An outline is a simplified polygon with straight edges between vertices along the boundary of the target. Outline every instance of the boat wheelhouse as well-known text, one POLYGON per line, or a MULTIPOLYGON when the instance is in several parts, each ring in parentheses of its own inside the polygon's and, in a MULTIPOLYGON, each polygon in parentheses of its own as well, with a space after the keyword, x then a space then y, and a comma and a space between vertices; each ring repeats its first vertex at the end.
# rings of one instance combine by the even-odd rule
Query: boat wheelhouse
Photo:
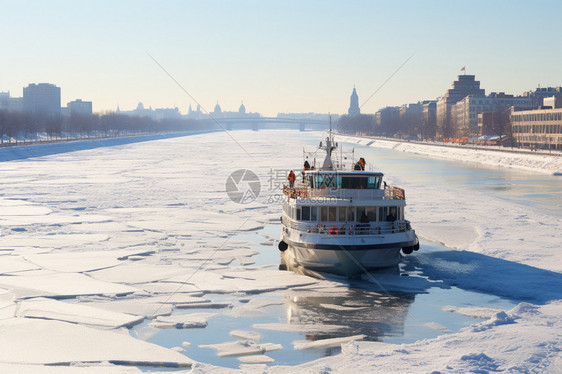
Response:
POLYGON ((329 135, 324 146, 319 147, 327 151, 323 166, 317 169, 313 166, 303 172, 303 178, 291 186, 284 186, 284 196, 282 220, 282 239, 278 248, 285 252, 285 260, 293 264, 312 270, 347 275, 355 275, 373 269, 397 265, 401 257, 400 250, 407 255, 419 248, 418 239, 409 222, 403 217, 406 204, 404 189, 385 184, 383 172, 365 171, 351 160, 351 164, 356 166, 346 168, 343 161, 348 158, 343 157, 336 161, 332 160, 332 152, 337 145, 329 135))

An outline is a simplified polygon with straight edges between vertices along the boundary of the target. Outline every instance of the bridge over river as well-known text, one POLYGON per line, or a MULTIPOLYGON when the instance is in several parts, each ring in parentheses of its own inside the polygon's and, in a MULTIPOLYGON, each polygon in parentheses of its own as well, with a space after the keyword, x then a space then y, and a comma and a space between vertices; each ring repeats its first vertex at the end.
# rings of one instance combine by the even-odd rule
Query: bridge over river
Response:
POLYGON ((310 130, 323 130, 329 128, 329 119, 323 120, 316 119, 296 118, 264 117, 234 117, 230 118, 211 118, 200 120, 203 121, 208 121, 211 126, 218 124, 228 130, 239 129, 252 129, 256 131, 262 129, 297 129, 301 131, 310 130))

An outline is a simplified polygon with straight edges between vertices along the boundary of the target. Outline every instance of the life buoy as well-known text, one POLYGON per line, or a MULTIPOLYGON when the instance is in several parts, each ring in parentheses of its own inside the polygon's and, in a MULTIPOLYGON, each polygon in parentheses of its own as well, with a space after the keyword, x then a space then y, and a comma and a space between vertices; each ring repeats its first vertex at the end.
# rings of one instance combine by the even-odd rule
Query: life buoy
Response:
POLYGON ((330 227, 330 235, 338 235, 338 227, 334 226, 332 227, 330 227))

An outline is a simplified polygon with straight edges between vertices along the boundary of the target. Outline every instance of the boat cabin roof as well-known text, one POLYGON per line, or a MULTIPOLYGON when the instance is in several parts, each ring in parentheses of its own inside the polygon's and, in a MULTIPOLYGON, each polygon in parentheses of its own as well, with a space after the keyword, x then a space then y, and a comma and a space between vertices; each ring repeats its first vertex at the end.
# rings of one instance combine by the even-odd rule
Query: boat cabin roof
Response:
POLYGON ((381 177, 384 175, 382 172, 360 171, 351 171, 329 170, 307 170, 305 175, 333 175, 349 177, 351 176, 356 177, 381 177))

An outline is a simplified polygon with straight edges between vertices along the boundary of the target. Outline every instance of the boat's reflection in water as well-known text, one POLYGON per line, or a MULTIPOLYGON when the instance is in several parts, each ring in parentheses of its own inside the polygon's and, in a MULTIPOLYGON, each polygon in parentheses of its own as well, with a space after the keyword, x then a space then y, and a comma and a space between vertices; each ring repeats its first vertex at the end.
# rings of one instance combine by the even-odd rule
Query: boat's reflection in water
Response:
MULTIPOLYGON (((285 295, 287 319, 287 323, 294 324, 319 325, 319 324, 345 326, 342 330, 327 329, 326 331, 307 335, 305 339, 313 341, 323 339, 345 337, 356 335, 365 335, 364 340, 375 341, 382 341, 384 337, 403 335, 405 322, 408 313, 408 309, 415 299, 415 293, 400 293, 383 291, 377 285, 364 281, 341 278, 341 287, 335 287, 316 289, 290 290, 285 295)), ((282 261, 279 270, 287 270, 318 278, 338 279, 325 274, 318 273, 293 265, 288 266, 282 261)), ((387 269, 383 272, 395 272, 398 276, 398 266, 394 269, 387 269)), ((325 352, 332 355, 337 352, 325 352)))

